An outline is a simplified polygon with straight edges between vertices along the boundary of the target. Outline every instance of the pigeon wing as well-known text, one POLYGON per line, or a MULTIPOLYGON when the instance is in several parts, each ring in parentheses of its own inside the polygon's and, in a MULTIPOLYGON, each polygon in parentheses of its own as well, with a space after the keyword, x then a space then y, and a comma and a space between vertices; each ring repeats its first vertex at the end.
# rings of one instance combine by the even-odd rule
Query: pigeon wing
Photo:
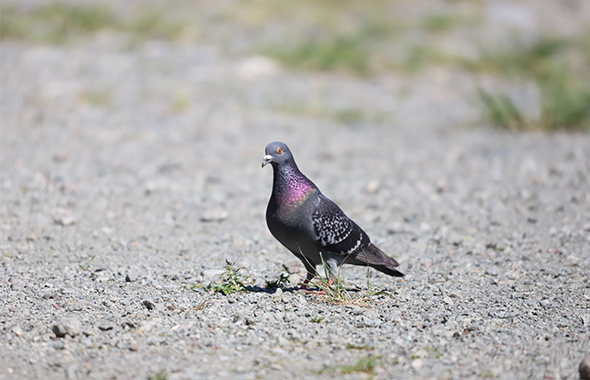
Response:
POLYGON ((353 221, 345 215, 343 211, 333 202, 323 195, 319 195, 317 204, 312 214, 313 229, 316 235, 317 242, 328 251, 342 255, 348 255, 353 253, 362 247, 366 247, 370 244, 370 240, 366 233, 353 221))

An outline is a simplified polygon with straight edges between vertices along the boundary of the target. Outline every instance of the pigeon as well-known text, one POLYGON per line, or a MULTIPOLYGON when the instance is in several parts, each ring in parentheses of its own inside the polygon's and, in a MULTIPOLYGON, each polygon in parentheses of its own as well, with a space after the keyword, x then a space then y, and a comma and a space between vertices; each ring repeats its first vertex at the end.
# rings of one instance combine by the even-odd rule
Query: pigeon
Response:
POLYGON ((299 170, 288 146, 281 142, 272 142, 266 146, 262 167, 271 164, 273 168, 273 188, 266 212, 266 221, 271 234, 285 247, 301 260, 307 271, 307 277, 300 289, 307 290, 307 285, 316 275, 316 266, 326 264, 334 278, 338 272, 338 268, 343 264, 348 264, 371 267, 390 276, 401 277, 405 275, 396 269, 399 265, 397 261, 387 255, 370 241, 369 236, 332 201, 320 192, 318 187, 299 170))

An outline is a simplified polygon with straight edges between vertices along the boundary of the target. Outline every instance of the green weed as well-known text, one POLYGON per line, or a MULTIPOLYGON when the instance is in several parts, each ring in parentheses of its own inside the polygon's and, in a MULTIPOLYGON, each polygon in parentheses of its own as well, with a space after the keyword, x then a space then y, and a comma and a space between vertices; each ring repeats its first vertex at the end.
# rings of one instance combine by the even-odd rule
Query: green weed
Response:
POLYGON ((454 58, 446 55, 442 53, 433 46, 426 44, 416 44, 408 47, 406 50, 403 58, 400 63, 395 64, 396 67, 404 71, 413 73, 428 64, 434 64, 445 65, 453 62, 454 58))
POLYGON ((82 264, 79 264, 80 269, 84 270, 88 270, 90 265, 94 260, 96 256, 92 256, 89 260, 82 264))
POLYGON ((109 106, 112 102, 113 95, 111 91, 105 90, 98 90, 94 89, 92 90, 88 89, 81 92, 79 95, 80 100, 89 105, 100 107, 105 107, 109 106))
POLYGON ((485 118, 490 121, 495 125, 514 131, 526 128, 526 123, 524 117, 509 97, 505 94, 493 94, 481 88, 477 88, 477 92, 485 118))
POLYGON ((347 366, 342 366, 340 369, 342 373, 347 374, 362 372, 372 374, 374 373, 374 370, 378 363, 377 360, 378 358, 373 355, 369 355, 361 359, 353 365, 347 366))
POLYGON ((338 366, 333 367, 329 367, 319 372, 338 372, 344 374, 363 373, 371 375, 375 375, 375 368, 380 364, 379 360, 381 357, 370 354, 358 360, 355 364, 338 366))
POLYGON ((496 378, 497 376, 491 371, 486 371, 488 372, 484 372, 480 374, 479 373, 479 377, 484 378, 496 378))
MULTIPOLYGON (((209 306, 210 304, 210 300, 209 300, 205 299, 207 300, 202 300, 198 305, 190 309, 191 310, 193 310, 198 311, 203 309, 209 306)), ((187 312, 188 314, 188 311, 187 312)))
POLYGON ((361 123, 367 121, 368 117, 367 117, 366 113, 361 110, 357 109, 352 109, 348 108, 346 109, 338 110, 334 113, 334 117, 337 122, 343 124, 356 124, 361 123))
POLYGON ((265 288, 270 289, 272 289, 281 288, 290 283, 290 275, 287 273, 281 273, 277 279, 273 280, 267 280, 265 283, 265 288))
POLYGON ((347 343, 346 348, 346 349, 357 350, 372 350, 375 348, 372 346, 366 345, 362 345, 360 346, 349 343, 347 343))
POLYGON ((172 111, 180 113, 185 111, 190 105, 190 95, 188 89, 178 89, 175 93, 171 102, 170 107, 172 111))
POLYGON ((173 20, 172 17, 167 18, 161 14, 163 13, 153 9, 139 10, 136 15, 128 20, 120 20, 119 29, 141 38, 155 38, 169 40, 177 40, 182 34, 186 25, 187 27, 189 22, 183 22, 183 20, 173 20))
POLYGON ((248 291, 247 286, 251 281, 249 276, 243 275, 239 273, 240 269, 234 267, 234 263, 226 259, 225 273, 220 275, 221 283, 215 284, 210 286, 210 290, 227 295, 233 293, 240 292, 244 292, 248 291))
POLYGON ((443 355, 439 352, 438 347, 431 346, 427 346, 423 349, 429 353, 431 353, 434 357, 438 359, 439 358, 443 355))
POLYGON ((147 380, 166 380, 168 379, 168 375, 166 371, 167 370, 161 370, 160 372, 154 373, 150 373, 147 378, 147 380))
POLYGON ((422 27, 428 31, 428 32, 435 33, 447 31, 462 23, 463 21, 462 19, 452 14, 442 13, 433 13, 425 16, 425 17, 422 21, 422 27))

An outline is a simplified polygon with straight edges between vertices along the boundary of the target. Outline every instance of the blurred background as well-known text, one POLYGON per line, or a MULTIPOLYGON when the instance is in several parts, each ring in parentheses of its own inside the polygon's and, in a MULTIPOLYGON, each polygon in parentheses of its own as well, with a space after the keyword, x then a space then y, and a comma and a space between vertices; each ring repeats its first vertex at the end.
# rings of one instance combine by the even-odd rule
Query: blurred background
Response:
MULTIPOLYGON (((151 55, 167 54, 156 51, 161 44, 179 46, 200 46, 235 63, 232 71, 240 80, 253 81, 275 76, 282 71, 330 74, 310 80, 320 84, 297 90, 295 83, 280 94, 269 88, 242 94, 247 107, 261 107, 275 113, 325 119, 338 124, 389 124, 402 112, 391 105, 427 97, 434 103, 431 118, 408 111, 421 123, 437 122, 487 125, 510 130, 588 130, 590 123, 590 2, 582 0, 529 0, 447 1, 374 0, 361 2, 344 0, 314 1, 234 0, 116 1, 91 1, 6 0, 2 2, 0 35, 3 42, 45 46, 92 46, 112 52, 137 51, 151 45, 151 55), (380 84, 382 89, 394 88, 397 101, 365 102, 362 95, 354 99, 331 93, 321 80, 361 81, 380 84), (442 103, 443 120, 435 108, 442 103)), ((103 108, 118 102, 116 84, 103 83, 77 89, 78 102, 103 108)), ((186 83, 171 84, 168 106, 171 112, 184 113, 199 101, 189 78, 186 83)), ((157 97, 146 87, 140 94, 144 99, 157 97)))

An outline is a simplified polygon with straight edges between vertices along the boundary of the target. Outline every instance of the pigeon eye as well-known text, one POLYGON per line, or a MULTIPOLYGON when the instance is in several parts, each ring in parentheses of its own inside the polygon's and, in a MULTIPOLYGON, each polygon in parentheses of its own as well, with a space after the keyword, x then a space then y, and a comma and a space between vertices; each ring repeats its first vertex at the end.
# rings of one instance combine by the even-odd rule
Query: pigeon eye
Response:
POLYGON ((278 154, 282 154, 283 150, 283 149, 279 147, 279 149, 278 147, 276 151, 277 153, 278 154))

